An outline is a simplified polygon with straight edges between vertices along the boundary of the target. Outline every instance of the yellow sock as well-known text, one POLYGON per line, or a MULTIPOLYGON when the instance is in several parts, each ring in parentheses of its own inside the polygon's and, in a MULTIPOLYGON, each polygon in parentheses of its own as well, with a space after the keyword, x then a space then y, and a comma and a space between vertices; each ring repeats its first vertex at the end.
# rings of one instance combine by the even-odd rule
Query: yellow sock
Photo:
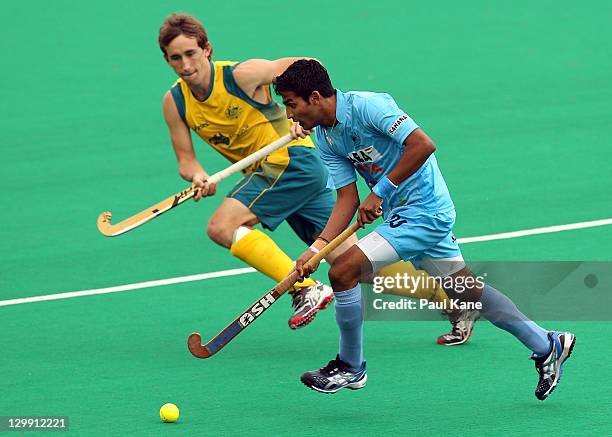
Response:
POLYGON ((404 285, 402 281, 398 284, 393 281, 394 285, 390 288, 384 287, 384 293, 402 296, 417 299, 426 299, 437 303, 446 301, 447 308, 451 306, 447 294, 441 286, 423 270, 416 270, 411 263, 403 261, 399 261, 380 270, 376 275, 379 277, 391 277, 396 278, 398 274, 403 278, 405 274, 418 280, 419 287, 414 288, 412 281, 408 282, 406 287, 397 285, 404 285))
MULTIPOLYGON (((240 259, 260 272, 271 278, 276 282, 280 282, 294 267, 292 260, 287 256, 269 236, 258 230, 254 229, 249 231, 231 245, 230 251, 234 256, 240 259)), ((299 282, 294 285, 293 289, 311 286, 316 284, 313 279, 307 278, 303 282, 299 282)))

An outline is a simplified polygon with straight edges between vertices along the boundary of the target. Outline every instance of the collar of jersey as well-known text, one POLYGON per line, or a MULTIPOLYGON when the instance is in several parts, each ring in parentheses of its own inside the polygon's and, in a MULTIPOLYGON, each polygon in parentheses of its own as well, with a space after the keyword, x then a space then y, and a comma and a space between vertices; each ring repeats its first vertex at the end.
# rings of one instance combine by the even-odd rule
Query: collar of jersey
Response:
POLYGON ((348 108, 347 96, 340 90, 336 88, 336 119, 338 120, 338 124, 344 123, 346 121, 348 108))
POLYGON ((190 89, 190 91, 192 95, 196 100, 200 102, 204 102, 208 99, 212 92, 214 84, 214 76, 215 72, 214 63, 213 61, 210 61, 210 79, 208 92, 205 97, 201 100, 197 99, 197 98, 193 93, 190 89))

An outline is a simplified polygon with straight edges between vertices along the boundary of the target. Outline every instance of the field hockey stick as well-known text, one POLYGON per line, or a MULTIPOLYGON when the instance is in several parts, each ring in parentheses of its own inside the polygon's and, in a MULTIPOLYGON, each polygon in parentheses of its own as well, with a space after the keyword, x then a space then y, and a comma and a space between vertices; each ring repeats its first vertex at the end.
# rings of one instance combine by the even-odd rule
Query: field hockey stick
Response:
MULTIPOLYGON (((294 270, 273 288, 259 299, 246 310, 224 329, 207 343, 202 346, 202 338, 199 332, 192 333, 188 339, 188 348, 193 355, 198 358, 207 358, 213 355, 224 347, 282 296, 288 290, 295 284, 298 278, 298 272, 294 270)), ((308 261, 306 265, 315 265, 341 244, 359 228, 358 222, 355 222, 323 248, 308 261)))
MULTIPOLYGON (((198 188, 191 186, 144 210, 116 224, 111 224, 112 214, 109 210, 100 214, 97 220, 97 227, 102 234, 109 237, 120 235, 146 223, 155 218, 190 199, 197 194, 198 188)), ((278 149, 286 145, 293 140, 291 136, 288 134, 221 171, 214 174, 206 180, 210 183, 216 183, 236 173, 245 169, 268 155, 278 149)))

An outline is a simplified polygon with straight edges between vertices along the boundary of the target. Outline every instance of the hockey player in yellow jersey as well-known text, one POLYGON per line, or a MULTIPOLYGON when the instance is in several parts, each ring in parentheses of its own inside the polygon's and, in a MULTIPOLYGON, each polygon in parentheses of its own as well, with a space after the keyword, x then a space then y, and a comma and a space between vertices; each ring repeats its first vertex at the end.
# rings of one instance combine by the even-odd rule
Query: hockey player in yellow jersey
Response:
MULTIPOLYGON (((306 244, 312 244, 326 224, 334 204, 332 190, 327 187, 328 175, 307 132, 288 120, 284 109, 271 98, 270 87, 272 80, 298 58, 286 58, 273 61, 253 59, 242 62, 212 61, 212 48, 201 22, 187 14, 172 14, 164 21, 159 34, 159 44, 166 60, 180 78, 163 97, 163 111, 178 162, 180 176, 200 188, 195 200, 216 194, 217 186, 206 181, 208 174, 197 159, 190 135, 190 129, 231 162, 236 162, 290 132, 295 140, 245 171, 243 179, 237 183, 210 218, 207 227, 207 234, 216 243, 229 249, 232 254, 276 281, 280 281, 294 268, 293 262, 267 234, 252 227, 259 223, 266 229, 273 230, 285 220, 306 244)), ((318 310, 326 308, 333 298, 332 289, 318 281, 308 280, 297 284, 292 291, 294 309, 288 324, 293 330, 306 325, 314 319, 318 310)), ((356 241, 355 237, 328 256, 329 262, 356 241)))

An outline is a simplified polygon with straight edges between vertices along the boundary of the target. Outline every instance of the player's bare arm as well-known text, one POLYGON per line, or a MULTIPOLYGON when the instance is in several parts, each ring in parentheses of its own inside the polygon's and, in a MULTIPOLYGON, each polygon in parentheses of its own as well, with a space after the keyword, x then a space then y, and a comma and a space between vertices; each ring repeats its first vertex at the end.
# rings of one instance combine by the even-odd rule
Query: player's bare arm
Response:
POLYGON ((356 183, 354 182, 337 190, 337 199, 327 224, 322 232, 309 249, 304 252, 296 262, 296 269, 300 276, 300 280, 312 274, 318 267, 318 263, 309 267, 305 265, 307 261, 315 255, 315 251, 319 251, 340 234, 349 224, 359 206, 359 197, 356 183))
MULTIPOLYGON (((424 164, 431 154, 435 152, 435 146, 431 139, 420 129, 415 129, 403 142, 405 149, 398 163, 389 173, 387 177, 392 184, 397 186, 413 174, 424 164)), ((373 191, 359 207, 358 216, 358 222, 362 225, 368 224, 374 221, 381 215, 382 199, 373 191)))
POLYGON ((193 199, 198 202, 203 196, 211 196, 215 194, 217 190, 217 184, 209 184, 206 180, 209 176, 198 161, 195 152, 189 131, 189 129, 181 118, 179 114, 174 101, 170 92, 168 92, 164 95, 163 102, 163 114, 170 133, 171 142, 177 158, 180 176, 200 189, 193 199))
POLYGON ((425 133, 422 129, 417 128, 405 139, 403 143, 405 147, 404 151, 397 165, 389 172, 388 177, 395 185, 398 185, 411 176, 424 164, 431 154, 435 152, 436 148, 433 142, 425 133))
MULTIPOLYGON (((275 77, 281 74, 295 61, 301 59, 310 59, 312 58, 294 57, 289 57, 276 60, 255 59, 251 59, 241 63, 234 69, 234 77, 237 83, 248 96, 261 103, 269 103, 272 99, 268 88, 275 77)), ((309 135, 311 131, 303 129, 299 123, 293 123, 290 132, 293 138, 304 138, 309 135)))
POLYGON ((271 98, 267 88, 273 81, 275 77, 281 74, 294 62, 300 59, 312 59, 301 57, 289 57, 276 60, 252 59, 240 63, 234 70, 234 78, 243 91, 252 98, 263 103, 269 102, 271 98), (258 97, 264 97, 260 101, 258 97))

